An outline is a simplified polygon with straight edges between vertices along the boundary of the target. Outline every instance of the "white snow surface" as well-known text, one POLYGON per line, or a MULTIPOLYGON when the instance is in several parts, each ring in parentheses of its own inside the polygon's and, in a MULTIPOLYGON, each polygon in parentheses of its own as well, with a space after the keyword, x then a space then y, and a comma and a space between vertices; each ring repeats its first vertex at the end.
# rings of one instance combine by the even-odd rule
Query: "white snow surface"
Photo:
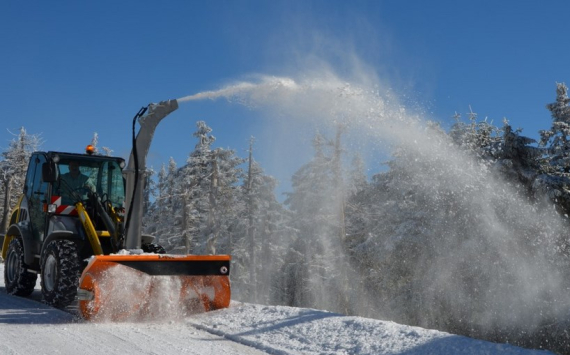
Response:
MULTIPOLYGON (((529 350, 503 344, 497 344, 426 329, 359 317, 350 317, 318 310, 277 306, 266 306, 232 301, 230 308, 171 320, 119 323, 92 323, 81 320, 72 314, 42 304, 39 282, 31 298, 23 298, 7 295, 0 275, 0 353, 8 355, 47 354, 105 354, 109 355, 130 354, 266 354, 400 354, 404 355, 425 354, 443 355, 452 354, 544 354, 553 354, 545 351, 529 350)), ((0 264, 0 274, 3 275, 3 264, 0 264)))

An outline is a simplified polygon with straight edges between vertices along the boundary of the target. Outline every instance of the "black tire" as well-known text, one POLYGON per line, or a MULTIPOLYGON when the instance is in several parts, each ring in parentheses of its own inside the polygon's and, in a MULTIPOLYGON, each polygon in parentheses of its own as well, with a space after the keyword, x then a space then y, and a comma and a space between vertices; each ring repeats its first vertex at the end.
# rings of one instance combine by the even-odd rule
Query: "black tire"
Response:
POLYGON ((54 240, 44 247, 41 257, 41 284, 43 299, 46 304, 59 308, 64 308, 71 304, 75 299, 81 273, 81 263, 79 259, 78 248, 77 244, 72 241, 63 239, 61 240, 54 240))
POLYGON ((166 254, 166 252, 165 248, 160 245, 153 243, 145 243, 147 244, 142 244, 141 249, 146 253, 165 254, 166 254))
POLYGON ((24 261, 24 250, 22 240, 19 238, 13 238, 9 244, 4 267, 4 278, 6 290, 8 294, 20 296, 28 296, 33 292, 37 279, 37 274, 33 273, 27 271, 27 267, 24 261))

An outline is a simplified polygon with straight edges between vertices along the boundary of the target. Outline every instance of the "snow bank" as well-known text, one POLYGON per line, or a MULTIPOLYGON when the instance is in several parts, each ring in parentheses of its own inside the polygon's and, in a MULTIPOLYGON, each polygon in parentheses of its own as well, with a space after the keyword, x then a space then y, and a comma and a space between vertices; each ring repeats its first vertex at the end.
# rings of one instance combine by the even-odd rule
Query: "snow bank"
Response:
POLYGON ((192 316, 187 322, 198 328, 224 337, 228 339, 266 351, 271 354, 340 354, 377 355, 392 354, 419 355, 434 354, 438 355, 459 354, 471 355, 494 354, 552 354, 544 351, 528 350, 504 344, 497 344, 442 332, 359 317, 348 317, 324 311, 277 306, 266 306, 234 302, 229 309, 192 316))

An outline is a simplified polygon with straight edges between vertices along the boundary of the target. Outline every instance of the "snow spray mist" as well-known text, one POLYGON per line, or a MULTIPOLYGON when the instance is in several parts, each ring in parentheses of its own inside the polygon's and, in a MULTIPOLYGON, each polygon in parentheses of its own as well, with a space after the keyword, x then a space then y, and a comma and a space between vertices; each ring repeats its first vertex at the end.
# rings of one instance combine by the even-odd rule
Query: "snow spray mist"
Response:
MULTIPOLYGON (((215 91, 209 91, 177 99, 181 103, 185 101, 223 98, 231 102, 271 112, 328 127, 340 124, 361 141, 374 141, 404 158, 405 167, 393 166, 393 174, 406 172, 400 177, 414 187, 402 192, 408 203, 424 204, 426 208, 422 213, 406 216, 402 205, 381 208, 384 225, 400 225, 388 235, 380 233, 364 237, 355 251, 381 260, 364 276, 362 267, 349 267, 350 263, 328 264, 327 274, 344 277, 349 284, 328 291, 318 286, 322 274, 315 273, 307 290, 315 293, 313 307, 326 308, 335 303, 330 298, 348 300, 348 313, 370 316, 385 317, 417 325, 449 330, 452 319, 456 330, 492 339, 502 328, 507 332, 534 332, 545 326, 543 321, 566 313, 570 306, 563 267, 568 264, 558 251, 560 236, 566 235, 565 226, 553 209, 538 208, 519 195, 512 184, 504 182, 485 166, 450 143, 449 137, 417 115, 408 113, 396 98, 378 90, 378 86, 344 81, 331 73, 314 77, 305 75, 301 81, 285 77, 262 76, 254 81, 237 83, 215 91), (380 296, 386 289, 396 287, 398 282, 407 282, 407 287, 388 297, 380 296), (379 285, 369 284, 373 272, 378 274, 379 285), (395 271, 393 266, 397 262, 408 267, 395 271), (409 256, 408 260, 396 260, 398 255, 409 256), (401 255, 394 252, 395 248, 402 248, 401 255), (457 324, 464 324, 465 329, 457 329, 457 324)), ((330 238, 316 237, 322 255, 344 255, 344 249, 330 238)), ((268 284, 275 280, 257 280, 268 284)))

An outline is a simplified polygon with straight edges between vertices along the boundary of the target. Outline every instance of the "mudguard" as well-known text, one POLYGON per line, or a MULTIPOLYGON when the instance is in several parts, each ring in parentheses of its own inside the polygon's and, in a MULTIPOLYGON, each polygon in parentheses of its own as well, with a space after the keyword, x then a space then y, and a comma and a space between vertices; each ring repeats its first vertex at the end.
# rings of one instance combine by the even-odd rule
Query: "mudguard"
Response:
POLYGON ((61 230, 50 233, 48 237, 44 239, 43 243, 42 244, 42 251, 50 242, 54 240, 58 240, 62 239, 76 241, 83 241, 83 239, 77 234, 71 231, 70 231, 61 230))
POLYGON ((20 223, 11 225, 8 230, 5 236, 2 249, 2 258, 5 259, 6 257, 8 246, 11 240, 15 237, 21 237, 24 247, 24 262, 29 265, 33 265, 35 256, 38 254, 37 245, 34 241, 31 231, 27 223, 20 223))

